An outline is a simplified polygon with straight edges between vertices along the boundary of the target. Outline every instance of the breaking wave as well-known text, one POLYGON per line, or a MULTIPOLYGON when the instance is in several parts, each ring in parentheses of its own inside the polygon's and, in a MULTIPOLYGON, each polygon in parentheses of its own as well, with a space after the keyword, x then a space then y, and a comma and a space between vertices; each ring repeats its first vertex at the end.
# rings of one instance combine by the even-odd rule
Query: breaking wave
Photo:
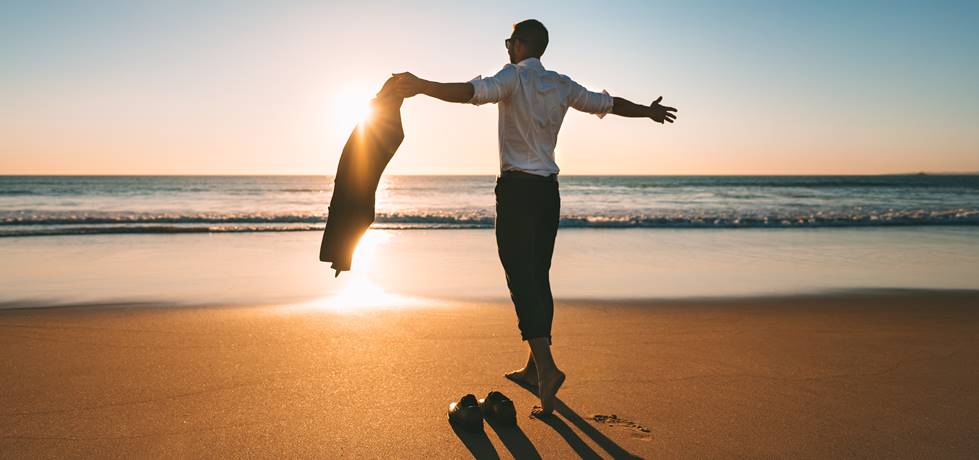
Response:
MULTIPOLYGON (((124 214, 51 212, 47 213, 0 212, 0 237, 58 235, 95 234, 286 232, 323 230, 327 215, 322 214, 297 213, 293 214, 124 214)), ((979 225, 979 209, 959 209, 937 210, 908 209, 904 210, 798 213, 788 212, 762 213, 704 212, 669 212, 645 214, 570 214, 561 216, 560 226, 566 228, 790 228, 857 227, 979 225)), ((478 212, 379 212, 372 227, 382 229, 454 229, 493 228, 495 217, 491 214, 478 212)))

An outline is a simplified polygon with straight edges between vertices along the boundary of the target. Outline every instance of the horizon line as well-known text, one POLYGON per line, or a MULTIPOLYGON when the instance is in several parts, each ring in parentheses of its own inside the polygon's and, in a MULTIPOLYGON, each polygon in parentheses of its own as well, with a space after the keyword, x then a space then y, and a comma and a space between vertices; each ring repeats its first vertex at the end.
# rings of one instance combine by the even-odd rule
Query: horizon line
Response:
MULTIPOLYGON (((618 173, 606 174, 558 174, 559 177, 695 177, 837 177, 905 176, 940 175, 946 176, 955 175, 979 175, 979 171, 948 171, 936 172, 918 171, 916 172, 877 173, 817 173, 811 174, 789 173, 699 174, 622 174, 618 173)), ((294 173, 273 173, 269 174, 249 173, 236 173, 222 174, 204 173, 174 174, 147 174, 143 173, 129 174, 83 174, 0 174, 0 177, 301 177, 334 176, 335 173, 302 174, 294 173)), ((495 176, 499 173, 391 173, 384 176, 427 176, 452 177, 495 176)))

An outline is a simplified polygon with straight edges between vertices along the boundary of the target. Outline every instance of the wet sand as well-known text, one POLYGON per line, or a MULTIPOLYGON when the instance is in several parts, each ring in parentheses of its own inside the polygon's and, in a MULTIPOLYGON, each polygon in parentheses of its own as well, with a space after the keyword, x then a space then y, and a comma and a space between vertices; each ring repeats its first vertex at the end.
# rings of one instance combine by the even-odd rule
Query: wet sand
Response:
POLYGON ((527 418, 535 397, 501 376, 526 358, 509 304, 493 301, 345 312, 293 306, 180 308, 108 306, 0 311, 0 457, 207 457, 432 458, 517 458, 728 457, 834 458, 841 457, 973 457, 979 448, 979 293, 962 291, 888 291, 815 296, 661 301, 557 301, 554 348, 559 365, 568 373, 557 417, 542 421, 527 418), (520 414, 518 431, 487 428, 485 437, 454 432, 445 419, 447 403, 470 391, 481 397, 496 388, 515 400, 520 414))
MULTIPOLYGON (((371 284, 391 295, 470 301, 491 298, 509 300, 493 229, 453 230, 370 230, 359 243, 352 270, 336 279, 330 265, 318 261, 322 232, 106 235, 0 238, 0 301, 32 301, 44 304, 136 301, 172 304, 275 305, 345 294, 351 284, 371 284)), ((778 295, 841 289, 888 288, 939 289, 979 289, 979 227, 934 227, 771 230, 767 229, 560 229, 550 275, 552 290, 558 298, 620 299, 778 295)))

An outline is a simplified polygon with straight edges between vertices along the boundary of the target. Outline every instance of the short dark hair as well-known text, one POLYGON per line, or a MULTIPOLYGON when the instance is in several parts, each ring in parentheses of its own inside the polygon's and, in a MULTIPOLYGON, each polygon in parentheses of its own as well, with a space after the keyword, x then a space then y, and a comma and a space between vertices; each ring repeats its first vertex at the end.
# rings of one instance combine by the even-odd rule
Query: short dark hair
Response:
POLYGON ((532 56, 538 58, 542 56, 548 44, 548 32, 544 25, 539 21, 534 19, 529 19, 520 22, 513 25, 514 32, 513 36, 523 42, 532 56))

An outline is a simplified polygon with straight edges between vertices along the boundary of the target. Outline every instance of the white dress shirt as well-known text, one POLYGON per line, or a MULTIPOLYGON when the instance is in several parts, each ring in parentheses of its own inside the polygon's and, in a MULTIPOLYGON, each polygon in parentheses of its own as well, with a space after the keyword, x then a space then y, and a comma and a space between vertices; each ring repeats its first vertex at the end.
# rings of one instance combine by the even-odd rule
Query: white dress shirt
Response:
POLYGON ((601 118, 612 110, 613 98, 604 89, 601 93, 591 92, 567 76, 545 69, 538 58, 528 58, 515 65, 507 64, 495 75, 485 78, 477 77, 470 81, 474 87, 474 93, 470 103, 477 105, 488 103, 499 103, 499 146, 501 171, 514 170, 545 176, 558 173, 559 169, 555 161, 555 149, 558 133, 567 110, 571 107, 583 112, 595 114, 601 118))

